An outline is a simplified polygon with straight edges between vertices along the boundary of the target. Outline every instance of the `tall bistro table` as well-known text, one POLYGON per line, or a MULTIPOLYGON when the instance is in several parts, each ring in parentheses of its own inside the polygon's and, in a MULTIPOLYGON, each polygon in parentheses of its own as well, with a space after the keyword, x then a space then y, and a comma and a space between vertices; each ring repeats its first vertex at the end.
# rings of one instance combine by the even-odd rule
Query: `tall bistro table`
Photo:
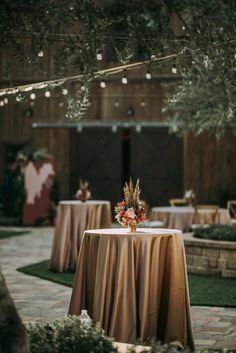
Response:
MULTIPOLYGON (((184 232, 188 232, 190 230, 191 226, 194 222, 198 223, 198 220, 195 220, 195 211, 194 207, 172 206, 168 206, 164 207, 153 207, 151 210, 150 220, 159 220, 164 222, 167 228, 173 228, 178 229, 184 232)), ((218 213, 217 222, 223 224, 231 224, 230 214, 228 210, 223 208, 219 208, 218 213)), ((198 211, 207 217, 211 212, 214 212, 210 209, 205 208, 198 211)))
POLYGON ((84 202, 78 201, 61 201, 59 205, 54 234, 53 244, 52 248, 50 266, 51 269, 59 272, 67 271, 68 270, 75 271, 79 251, 84 231, 88 229, 108 228, 111 227, 111 207, 109 201, 97 201, 93 200, 84 202))
POLYGON ((130 233, 125 229, 112 229, 88 230, 84 234, 79 256, 69 310, 69 314, 79 315, 82 309, 86 309, 94 323, 99 322, 108 335, 114 337, 116 341, 128 343, 136 343, 138 338, 143 342, 150 342, 152 336, 165 343, 172 342, 181 348, 189 347, 194 350, 194 343, 192 331, 184 246, 181 231, 168 229, 139 228, 136 233, 130 233))

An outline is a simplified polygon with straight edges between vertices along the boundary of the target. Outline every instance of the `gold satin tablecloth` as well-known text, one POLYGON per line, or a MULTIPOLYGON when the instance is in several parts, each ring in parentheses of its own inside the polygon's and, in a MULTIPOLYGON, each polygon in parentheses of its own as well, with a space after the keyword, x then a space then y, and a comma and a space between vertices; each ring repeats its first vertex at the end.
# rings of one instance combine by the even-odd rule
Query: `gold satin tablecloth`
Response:
MULTIPOLYGON (((167 206, 165 207, 153 207, 151 210, 150 220, 159 220, 164 222, 167 228, 172 228, 181 230, 182 232, 186 232, 190 231, 190 228, 193 223, 200 224, 199 219, 195 219, 195 210, 193 207, 173 206, 167 206)), ((229 212, 227 209, 219 208, 217 218, 217 222, 221 224, 231 224, 231 221, 229 212)), ((207 208, 199 210, 202 215, 209 219, 211 217, 208 217, 213 211, 207 208)))
POLYGON ((82 309, 87 309, 94 323, 99 321, 107 334, 119 342, 134 343, 141 338, 141 343, 148 342, 153 337, 164 342, 173 342, 182 348, 189 346, 193 350, 194 344, 192 331, 184 246, 181 232, 176 230, 141 228, 135 233, 130 233, 125 229, 112 229, 89 230, 85 232, 80 251, 69 310, 69 314, 80 314, 82 309))
POLYGON ((111 207, 109 201, 98 201, 92 200, 87 202, 75 201, 61 201, 59 205, 58 210, 51 256, 50 267, 53 270, 61 272, 68 270, 75 271, 79 251, 84 231, 88 229, 108 228, 111 227, 111 207))

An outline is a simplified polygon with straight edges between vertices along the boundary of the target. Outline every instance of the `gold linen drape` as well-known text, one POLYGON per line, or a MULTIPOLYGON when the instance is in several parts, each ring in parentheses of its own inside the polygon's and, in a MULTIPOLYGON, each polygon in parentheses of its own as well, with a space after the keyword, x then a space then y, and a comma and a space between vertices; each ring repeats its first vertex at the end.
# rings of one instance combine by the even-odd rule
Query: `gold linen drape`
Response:
POLYGON ((59 272, 70 270, 75 271, 79 251, 84 231, 88 229, 108 228, 111 227, 111 213, 110 202, 106 201, 88 201, 84 202, 78 201, 63 201, 59 204, 54 236, 51 256, 50 267, 51 269, 59 272))
POLYGON ((194 345, 191 322, 184 247, 181 232, 176 230, 148 229, 142 228, 136 233, 128 233, 123 229, 117 229, 90 231, 85 232, 79 255, 75 279, 69 310, 69 314, 80 314, 82 309, 87 309, 94 322, 100 322, 106 333, 118 342, 135 343, 139 339, 143 342, 149 342, 152 337, 165 342, 173 342, 182 348, 188 346, 193 349, 194 345))
MULTIPOLYGON (((190 228, 193 223, 199 224, 203 222, 197 216, 196 218, 194 207, 184 207, 178 206, 180 207, 154 207, 151 211, 150 220, 158 220, 163 221, 167 228, 178 229, 182 231, 182 232, 186 232, 190 231, 190 228)), ((230 214, 227 209, 220 209, 218 210, 217 223, 224 224, 231 224, 230 214)), ((199 212, 203 215, 203 219, 209 220, 211 214, 213 210, 203 209, 199 212)))

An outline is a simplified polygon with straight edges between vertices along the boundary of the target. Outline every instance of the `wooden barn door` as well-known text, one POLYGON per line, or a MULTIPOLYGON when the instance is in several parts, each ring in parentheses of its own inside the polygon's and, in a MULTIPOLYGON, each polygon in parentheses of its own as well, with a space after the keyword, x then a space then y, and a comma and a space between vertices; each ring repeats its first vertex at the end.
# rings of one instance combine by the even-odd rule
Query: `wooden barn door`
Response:
POLYGON ((131 156, 130 173, 133 179, 139 178, 142 191, 142 198, 148 202, 150 206, 161 205, 168 205, 169 198, 180 197, 183 195, 182 169, 182 139, 178 138, 173 135, 169 135, 167 128, 161 127, 144 128, 138 133, 133 129, 131 133, 131 156))
POLYGON ((78 187, 78 183, 79 177, 87 180, 90 184, 90 189, 93 199, 102 200, 110 200, 113 205, 122 198, 122 188, 121 190, 122 178, 122 148, 121 139, 119 131, 112 133, 111 128, 84 128, 79 134, 76 130, 72 130, 71 147, 71 186, 70 190, 71 196, 74 195, 78 187))

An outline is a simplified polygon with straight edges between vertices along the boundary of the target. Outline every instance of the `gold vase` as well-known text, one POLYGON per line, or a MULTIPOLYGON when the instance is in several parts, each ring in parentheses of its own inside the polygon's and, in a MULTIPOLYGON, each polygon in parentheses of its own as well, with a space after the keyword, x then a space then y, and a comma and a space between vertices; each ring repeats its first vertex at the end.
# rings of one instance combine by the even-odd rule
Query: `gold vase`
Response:
POLYGON ((129 225, 129 232, 133 232, 131 233, 136 232, 137 228, 137 225, 129 225))
POLYGON ((80 196, 80 201, 85 202, 87 201, 88 197, 87 191, 85 190, 84 192, 83 190, 80 196))

